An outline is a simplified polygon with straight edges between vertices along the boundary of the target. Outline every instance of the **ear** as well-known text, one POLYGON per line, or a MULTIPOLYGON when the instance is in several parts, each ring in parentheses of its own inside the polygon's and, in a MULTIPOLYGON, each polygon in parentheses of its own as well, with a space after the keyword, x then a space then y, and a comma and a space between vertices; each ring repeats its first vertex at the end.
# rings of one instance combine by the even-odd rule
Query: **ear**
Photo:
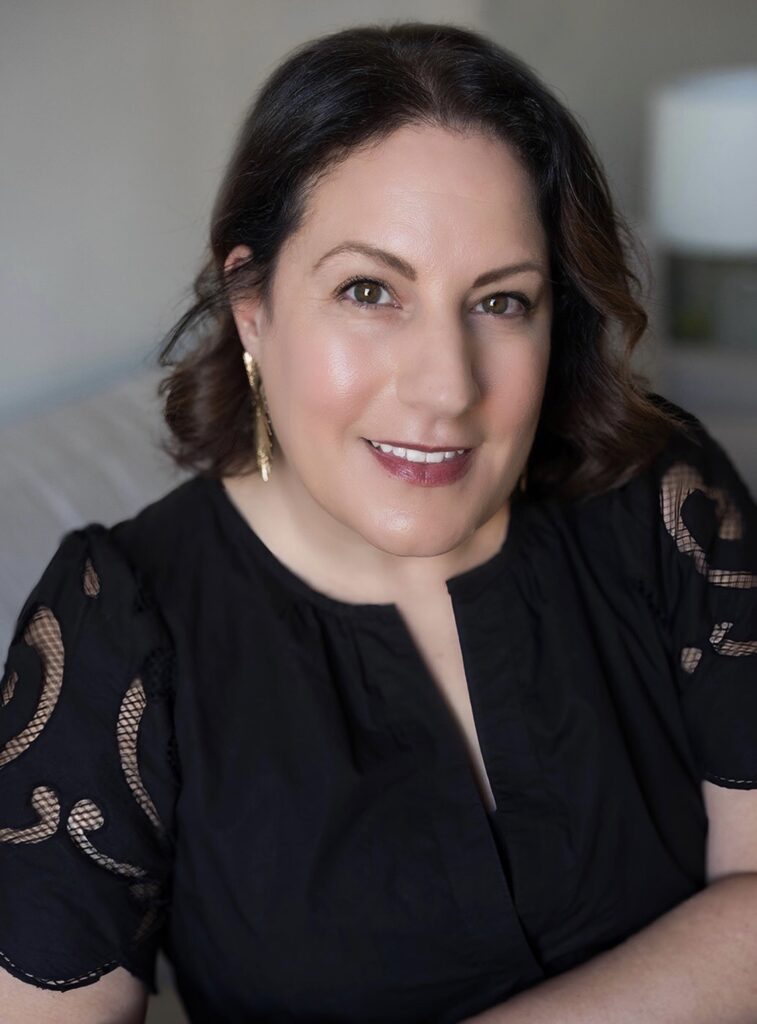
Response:
MULTIPOLYGON (((257 361, 259 359, 261 338, 263 333, 264 315, 260 298, 251 296, 246 296, 233 299, 231 303, 232 312, 240 339, 244 348, 252 354, 257 361)), ((228 274, 234 267, 251 256, 252 252, 248 246, 239 244, 228 255, 224 263, 224 272, 228 274)))

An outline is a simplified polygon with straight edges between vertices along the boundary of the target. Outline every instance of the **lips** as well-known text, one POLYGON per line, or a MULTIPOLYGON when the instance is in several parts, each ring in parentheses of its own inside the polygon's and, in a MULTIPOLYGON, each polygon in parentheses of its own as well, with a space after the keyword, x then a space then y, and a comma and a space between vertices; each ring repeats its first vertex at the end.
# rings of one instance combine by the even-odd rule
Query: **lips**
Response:
POLYGON ((464 477, 468 470, 475 453, 471 450, 467 450, 461 455, 434 463, 424 461, 414 462, 376 448, 368 439, 364 439, 367 449, 372 455, 380 467, 390 475, 406 483, 426 487, 432 487, 452 484, 464 477))

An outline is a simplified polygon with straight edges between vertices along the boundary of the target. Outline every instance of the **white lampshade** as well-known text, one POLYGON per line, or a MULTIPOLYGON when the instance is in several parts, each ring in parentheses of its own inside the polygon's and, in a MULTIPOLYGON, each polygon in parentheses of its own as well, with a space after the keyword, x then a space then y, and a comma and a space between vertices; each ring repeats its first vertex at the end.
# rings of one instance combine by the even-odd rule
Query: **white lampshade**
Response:
POLYGON ((669 85, 653 97, 651 108, 650 191, 651 221, 658 240, 679 251, 734 256, 757 254, 757 65, 711 71, 694 75, 669 85))

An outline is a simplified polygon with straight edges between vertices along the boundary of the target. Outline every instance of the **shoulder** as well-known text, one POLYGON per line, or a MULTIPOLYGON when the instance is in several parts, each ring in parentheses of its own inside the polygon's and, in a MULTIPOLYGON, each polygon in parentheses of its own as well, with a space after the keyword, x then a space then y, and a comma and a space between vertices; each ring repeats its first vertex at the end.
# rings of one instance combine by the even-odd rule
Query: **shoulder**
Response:
POLYGON ((70 703, 87 702, 93 692, 91 680, 96 678, 101 701, 123 700, 124 690, 138 674, 141 688, 160 701, 168 697, 172 689, 173 643, 149 580, 111 536, 110 529, 101 523, 91 523, 65 533, 18 611, 6 659, 3 705, 12 700, 15 679, 35 678, 45 692, 46 715, 55 708, 65 680, 70 703))
POLYGON ((672 427, 664 445, 648 462, 642 470, 619 486, 577 504, 576 509, 579 514, 585 509, 591 515, 595 509, 617 504, 632 517, 648 524, 659 522, 660 513, 665 511, 671 500, 681 501, 698 483, 704 487, 718 483, 733 487, 741 497, 748 496, 748 490, 728 454, 698 417, 690 411, 653 391, 649 396, 656 405, 670 413, 680 424, 672 427))
MULTIPOLYGON (((729 454, 697 417, 687 412, 687 433, 674 432, 665 450, 658 455, 652 467, 652 474, 657 493, 659 517, 666 532, 684 554, 691 554, 699 546, 694 535, 699 530, 701 543, 715 545, 720 541, 739 541, 739 557, 754 560, 757 555, 756 509, 753 496, 742 475, 729 454)), ((685 412, 676 406, 680 414, 685 412)))
POLYGON ((12 647, 45 653, 47 658, 84 650, 88 656, 117 661, 126 667, 151 655, 151 651, 170 651, 173 645, 165 615, 165 593, 161 588, 162 579, 174 580, 180 586, 179 569, 187 564, 192 545, 190 537, 202 532, 195 521, 203 506, 194 477, 143 508, 140 512, 109 527, 100 522, 89 522, 65 533, 51 552, 37 580, 33 582, 17 612, 11 638, 12 647))
POLYGON ((123 554, 137 571, 152 576, 163 571, 173 571, 185 564, 191 552, 199 549, 208 537, 210 507, 206 497, 208 480, 198 475, 182 482, 157 499, 146 505, 133 516, 120 520, 107 529, 110 541, 123 554))
POLYGON ((723 446, 695 415, 667 401, 677 416, 685 421, 686 431, 674 430, 665 447, 654 460, 644 476, 646 493, 653 496, 655 521, 659 529, 662 548, 708 583, 724 589, 751 589, 756 585, 753 573, 757 568, 757 506, 743 475, 723 446), (738 564, 744 578, 739 583, 739 573, 734 571, 738 564))
POLYGON ((17 640, 21 632, 41 629, 49 634, 64 631, 71 642, 80 633, 92 612, 102 620, 102 630, 118 648, 128 641, 128 625, 141 605, 141 579, 125 554, 112 540, 109 529, 101 523, 92 522, 64 534, 49 559, 36 583, 32 586, 18 614, 13 639, 17 640))
POLYGON ((645 578, 652 587, 660 588, 673 559, 692 555, 707 549, 712 555, 719 536, 721 545, 740 531, 742 545, 739 555, 742 560, 749 545, 754 553, 755 531, 746 527, 755 514, 754 500, 731 458, 698 417, 685 408, 656 393, 649 394, 653 401, 679 421, 671 430, 662 449, 650 457, 645 467, 623 483, 602 493, 561 506, 552 518, 587 560, 600 561, 604 576, 616 569, 622 579, 645 578))
POLYGON ((194 572, 204 553, 216 543, 216 534, 213 528, 213 508, 208 499, 208 481, 198 475, 183 481, 155 500, 145 505, 136 513, 107 526, 99 522, 88 522, 64 536, 46 569, 42 579, 49 585, 58 584, 82 571, 81 566, 89 562, 101 583, 107 579, 107 595, 114 613, 122 623, 127 618, 130 601, 166 610, 185 589, 188 575, 194 572))
POLYGON ((672 430, 666 444, 651 462, 645 475, 656 486, 662 508, 665 497, 673 492, 679 492, 683 495, 689 490, 718 486, 732 490, 734 498, 747 503, 753 499, 740 471, 735 465, 729 453, 699 418, 690 411, 656 394, 651 394, 652 399, 680 420, 683 425, 672 430))

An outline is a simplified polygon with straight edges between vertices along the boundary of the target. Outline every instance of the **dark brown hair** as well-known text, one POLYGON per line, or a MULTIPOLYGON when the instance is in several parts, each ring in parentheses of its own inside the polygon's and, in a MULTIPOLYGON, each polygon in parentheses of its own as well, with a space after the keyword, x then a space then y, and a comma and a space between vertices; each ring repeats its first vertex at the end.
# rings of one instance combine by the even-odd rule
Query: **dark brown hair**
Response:
POLYGON ((291 51, 264 83, 245 118, 212 211, 208 256, 194 283, 195 301, 162 341, 159 364, 173 369, 158 385, 170 436, 162 445, 178 465, 213 477, 255 470, 253 399, 242 361, 242 347, 231 312, 231 298, 241 292, 258 294, 269 317, 272 283, 281 246, 301 226, 310 194, 327 172, 358 148, 377 143, 407 124, 440 126, 453 131, 481 131, 512 146, 530 173, 549 244, 553 297, 552 345, 542 411, 527 467, 528 494, 570 499, 589 497, 624 482, 650 463, 680 419, 630 366, 631 354, 647 329, 647 317, 639 301, 640 281, 628 264, 634 242, 627 226, 615 210, 601 166, 578 122, 522 61, 472 30, 445 24, 402 22, 352 27, 309 41, 291 51), (249 245, 253 255, 226 275, 223 263, 237 244, 249 245), (178 342, 192 337, 192 344, 183 356, 168 360, 178 342))

